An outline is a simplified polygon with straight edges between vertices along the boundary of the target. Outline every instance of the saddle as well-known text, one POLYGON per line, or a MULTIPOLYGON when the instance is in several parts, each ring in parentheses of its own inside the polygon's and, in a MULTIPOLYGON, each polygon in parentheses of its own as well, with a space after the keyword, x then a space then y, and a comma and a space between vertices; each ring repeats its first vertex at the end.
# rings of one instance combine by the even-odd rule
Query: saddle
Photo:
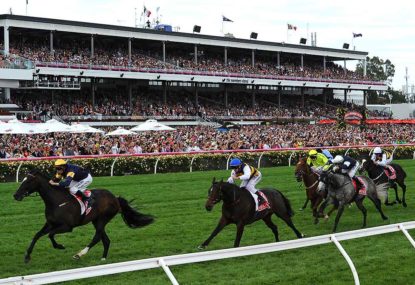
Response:
POLYGON ((390 165, 387 165, 384 167, 384 171, 389 180, 395 180, 396 178, 396 172, 394 168, 390 165))
POLYGON ((363 181, 360 177, 356 177, 356 176, 352 178, 352 183, 357 194, 366 196, 367 194, 366 187, 363 181))
POLYGON ((262 191, 257 191, 256 193, 258 197, 258 211, 256 212, 260 212, 267 209, 270 209, 270 205, 267 198, 265 194, 262 193, 262 191))
POLYGON ((92 204, 91 197, 92 193, 90 190, 86 190, 82 193, 84 194, 86 198, 84 202, 84 198, 82 195, 76 194, 74 195, 77 200, 80 204, 81 208, 81 215, 88 215, 89 213, 92 209, 92 204))

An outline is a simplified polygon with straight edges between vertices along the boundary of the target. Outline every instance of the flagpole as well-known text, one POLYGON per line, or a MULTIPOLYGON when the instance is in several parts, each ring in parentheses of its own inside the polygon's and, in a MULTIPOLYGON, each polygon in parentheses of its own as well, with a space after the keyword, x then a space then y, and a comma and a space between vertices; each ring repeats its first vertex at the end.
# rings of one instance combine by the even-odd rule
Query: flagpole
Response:
POLYGON ((27 17, 27 12, 28 0, 26 0, 26 15, 27 17))

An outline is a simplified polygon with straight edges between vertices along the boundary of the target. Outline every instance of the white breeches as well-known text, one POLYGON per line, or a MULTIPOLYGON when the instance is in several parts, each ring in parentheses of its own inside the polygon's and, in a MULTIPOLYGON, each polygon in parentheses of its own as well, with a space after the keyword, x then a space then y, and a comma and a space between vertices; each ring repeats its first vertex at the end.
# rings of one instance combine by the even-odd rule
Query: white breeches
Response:
POLYGON ((353 168, 348 171, 348 174, 350 178, 353 178, 355 175, 360 165, 359 161, 358 163, 357 161, 356 164, 353 168))
POLYGON ((254 209, 258 210, 258 198, 257 194, 254 194, 258 191, 257 190, 255 186, 259 183, 262 178, 262 174, 260 172, 258 176, 255 176, 253 177, 249 180, 244 180, 242 181, 240 186, 241 188, 244 187, 249 191, 254 199, 256 208, 254 209))
POLYGON ((91 175, 89 174, 85 179, 78 181, 76 181, 72 180, 69 186, 70 193, 72 194, 76 194, 77 190, 78 191, 84 192, 87 188, 92 182, 93 180, 91 175))

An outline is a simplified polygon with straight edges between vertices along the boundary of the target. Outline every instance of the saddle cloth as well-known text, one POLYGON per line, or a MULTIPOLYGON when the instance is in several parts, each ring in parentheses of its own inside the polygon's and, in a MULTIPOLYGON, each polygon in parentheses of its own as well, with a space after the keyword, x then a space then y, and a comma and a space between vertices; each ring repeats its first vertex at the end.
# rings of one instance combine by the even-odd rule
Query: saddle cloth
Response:
POLYGON ((363 181, 360 177, 355 177, 352 179, 352 183, 355 189, 356 193, 358 193, 358 194, 366 196, 367 194, 365 183, 363 181), (358 179, 360 183, 360 187, 359 190, 355 179, 358 179))
POLYGON ((268 200, 265 194, 262 193, 262 191, 257 191, 257 194, 260 195, 262 199, 260 200, 261 199, 257 199, 263 203, 258 204, 258 212, 262 211, 266 209, 269 209, 270 207, 268 200))
POLYGON ((386 165, 384 171, 387 176, 390 180, 392 180, 396 179, 396 173, 395 169, 391 166, 390 165, 386 165))
MULTIPOLYGON (((79 202, 80 206, 81 213, 80 213, 82 216, 85 212, 85 216, 88 215, 92 208, 91 207, 89 204, 89 199, 84 202, 82 200, 82 196, 74 195, 74 196, 77 200, 79 202)), ((83 192, 85 196, 89 198, 91 195, 92 194, 90 190, 86 190, 83 192)))

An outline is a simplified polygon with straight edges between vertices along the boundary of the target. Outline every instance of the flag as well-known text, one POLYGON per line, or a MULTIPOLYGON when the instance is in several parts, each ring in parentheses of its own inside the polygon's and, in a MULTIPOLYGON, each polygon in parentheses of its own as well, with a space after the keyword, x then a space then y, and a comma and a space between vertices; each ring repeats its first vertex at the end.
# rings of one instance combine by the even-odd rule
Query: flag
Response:
POLYGON ((362 33, 353 33, 353 38, 360 37, 362 37, 362 33))
POLYGON ((222 21, 227 22, 234 22, 232 20, 224 16, 222 16, 222 21))
POLYGON ((291 24, 287 24, 287 28, 288 30, 292 30, 296 31, 297 30, 297 26, 295 26, 291 24))

